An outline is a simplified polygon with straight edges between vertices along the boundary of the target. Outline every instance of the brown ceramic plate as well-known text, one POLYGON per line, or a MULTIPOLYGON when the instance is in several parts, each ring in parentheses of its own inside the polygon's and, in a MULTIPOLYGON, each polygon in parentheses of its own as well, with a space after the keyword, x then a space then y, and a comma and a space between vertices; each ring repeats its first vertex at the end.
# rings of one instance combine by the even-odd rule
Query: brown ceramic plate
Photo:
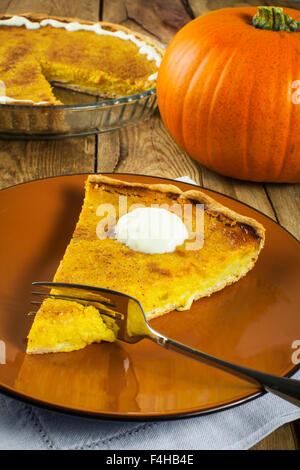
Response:
MULTIPOLYGON (((67 412, 92 416, 122 419, 158 419, 196 415, 235 405, 261 394, 255 387, 225 373, 167 351, 146 340, 133 346, 122 343, 92 345, 77 352, 31 356, 25 355, 26 339, 32 320, 26 313, 31 310, 31 282, 37 280, 51 280, 73 232, 83 202, 85 174, 51 178, 14 186, 0 192, 1 231, 0 236, 0 346, 6 345, 6 364, 0 364, 0 391, 43 406, 67 412)), ((151 322, 155 329, 195 348, 236 363, 278 375, 288 375, 297 368, 292 361, 292 343, 300 338, 300 244, 296 239, 269 218, 249 207, 218 193, 206 190, 205 192, 226 206, 243 214, 257 219, 266 227, 266 244, 255 267, 245 278, 210 297, 195 302, 189 311, 170 313, 151 322)), ((121 179, 137 182, 157 182, 156 178, 133 175, 116 175, 121 179)), ((175 182, 183 190, 191 189, 189 185, 175 182)), ((159 179, 162 183, 170 181, 159 179)))

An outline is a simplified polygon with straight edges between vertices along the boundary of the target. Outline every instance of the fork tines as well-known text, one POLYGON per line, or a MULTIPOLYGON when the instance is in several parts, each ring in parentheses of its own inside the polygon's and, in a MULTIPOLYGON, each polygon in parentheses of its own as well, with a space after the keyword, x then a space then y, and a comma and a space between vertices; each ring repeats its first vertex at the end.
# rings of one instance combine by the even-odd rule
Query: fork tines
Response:
MULTIPOLYGON (((100 314, 105 315, 111 318, 116 319, 122 319, 124 315, 120 312, 118 312, 115 305, 102 295, 103 291, 102 289, 93 287, 83 285, 75 284, 62 283, 48 282, 34 282, 31 284, 38 286, 49 288, 64 289, 68 289, 68 294, 36 291, 33 291, 32 294, 36 296, 40 296, 46 298, 52 298, 56 299, 65 300, 75 301, 84 305, 90 305, 94 307, 98 310, 100 314), (69 295, 71 289, 85 291, 96 298, 83 297, 76 295, 69 295)), ((35 305, 41 305, 43 301, 33 300, 30 302, 35 305)), ((35 312, 29 312, 32 314, 35 312)))

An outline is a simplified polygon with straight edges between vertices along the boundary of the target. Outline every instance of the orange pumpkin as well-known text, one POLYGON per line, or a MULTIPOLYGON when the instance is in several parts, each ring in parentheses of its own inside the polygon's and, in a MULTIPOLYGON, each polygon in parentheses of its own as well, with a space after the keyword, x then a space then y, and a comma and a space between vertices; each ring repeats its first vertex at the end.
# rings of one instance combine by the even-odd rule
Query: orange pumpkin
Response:
POLYGON ((210 12, 190 22, 177 33, 167 49, 158 74, 157 87, 158 104, 163 121, 176 142, 194 159, 221 174, 245 180, 272 182, 300 182, 300 27, 296 20, 300 20, 300 11, 271 7, 247 8, 228 8, 210 12))

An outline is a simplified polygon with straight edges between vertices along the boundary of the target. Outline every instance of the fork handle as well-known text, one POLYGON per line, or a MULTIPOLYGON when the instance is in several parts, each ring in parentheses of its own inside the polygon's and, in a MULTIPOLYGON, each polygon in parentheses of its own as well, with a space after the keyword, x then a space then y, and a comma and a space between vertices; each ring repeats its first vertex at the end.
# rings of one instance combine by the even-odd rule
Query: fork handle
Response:
POLYGON ((164 348, 181 354, 185 356, 214 367, 249 382, 267 391, 277 395, 295 405, 300 407, 300 380, 292 379, 269 374, 234 364, 207 354, 187 346, 174 340, 168 338, 152 330, 154 334, 150 339, 164 348))

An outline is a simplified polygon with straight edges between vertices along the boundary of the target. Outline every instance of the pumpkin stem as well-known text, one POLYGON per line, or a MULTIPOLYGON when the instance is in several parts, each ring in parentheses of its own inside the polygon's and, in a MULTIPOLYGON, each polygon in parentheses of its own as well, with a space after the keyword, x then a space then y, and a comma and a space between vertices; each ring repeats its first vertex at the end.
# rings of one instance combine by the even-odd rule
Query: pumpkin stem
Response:
POLYGON ((293 32, 297 31, 300 26, 300 22, 295 20, 288 15, 283 13, 283 9, 279 7, 275 7, 271 6, 270 7, 264 6, 260 6, 257 13, 253 17, 251 23, 254 27, 267 30, 280 31, 293 32))

